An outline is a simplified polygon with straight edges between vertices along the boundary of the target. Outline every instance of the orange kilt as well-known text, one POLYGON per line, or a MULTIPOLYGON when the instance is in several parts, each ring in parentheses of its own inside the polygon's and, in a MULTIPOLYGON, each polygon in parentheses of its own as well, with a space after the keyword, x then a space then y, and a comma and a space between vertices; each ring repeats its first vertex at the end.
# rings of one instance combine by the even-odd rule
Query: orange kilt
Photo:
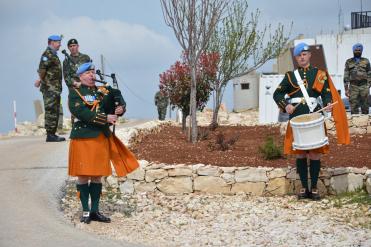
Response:
POLYGON ((68 174, 71 176, 108 176, 112 174, 111 161, 116 171, 117 176, 124 176, 138 168, 139 166, 138 162, 135 157, 116 136, 112 135, 108 138, 101 133, 97 138, 79 138, 70 140, 68 174))

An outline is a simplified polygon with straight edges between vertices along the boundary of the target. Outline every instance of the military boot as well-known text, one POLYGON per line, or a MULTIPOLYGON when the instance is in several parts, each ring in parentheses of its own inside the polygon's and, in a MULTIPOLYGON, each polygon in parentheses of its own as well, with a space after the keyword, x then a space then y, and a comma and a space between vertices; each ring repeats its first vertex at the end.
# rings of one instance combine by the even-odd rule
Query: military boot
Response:
POLYGON ((64 137, 60 137, 54 134, 47 134, 46 142, 60 142, 65 141, 65 138, 64 137))

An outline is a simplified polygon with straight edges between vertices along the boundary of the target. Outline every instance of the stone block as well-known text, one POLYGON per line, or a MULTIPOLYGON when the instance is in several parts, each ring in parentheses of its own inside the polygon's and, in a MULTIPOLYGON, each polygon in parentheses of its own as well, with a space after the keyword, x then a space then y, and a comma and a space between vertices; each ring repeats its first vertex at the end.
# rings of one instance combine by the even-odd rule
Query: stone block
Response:
POLYGON ((197 174, 201 176, 219 176, 221 174, 221 170, 218 167, 214 166, 204 166, 206 167, 201 167, 198 169, 197 170, 197 174))
POLYGON ((140 160, 138 161, 140 166, 140 167, 144 169, 148 166, 149 166, 150 163, 148 161, 144 160, 140 160))
POLYGON ((245 182, 243 183, 236 183, 232 185, 232 187, 231 192, 234 193, 242 192, 252 194, 250 195, 262 196, 265 188, 265 183, 263 182, 245 182))
POLYGON ((296 170, 296 168, 292 168, 294 169, 291 169, 288 173, 286 177, 289 179, 294 180, 300 179, 299 178, 299 176, 296 170))
POLYGON ((235 178, 236 182, 267 182, 268 180, 267 174, 267 170, 264 168, 248 168, 250 169, 242 170, 237 170, 235 173, 235 178))
POLYGON ((174 194, 191 193, 193 192, 192 183, 192 179, 189 177, 168 177, 170 178, 165 178, 160 182, 157 185, 157 187, 161 192, 169 194, 174 194))
POLYGON ((170 169, 168 170, 168 174, 170 177, 181 176, 192 176, 192 169, 190 168, 183 167, 185 168, 176 168, 170 169))
POLYGON ((369 195, 371 195, 371 178, 370 177, 366 179, 366 189, 369 195))
POLYGON ((369 119, 368 115, 361 115, 353 117, 352 122, 354 126, 359 127, 366 127, 368 125, 368 121, 369 119))
POLYGON ((344 175, 335 176, 330 179, 330 186, 331 190, 337 194, 347 192, 348 188, 348 175, 346 174, 342 174, 344 175))
POLYGON ((268 172, 268 177, 271 179, 275 178, 286 177, 287 173, 287 168, 277 168, 273 169, 274 170, 268 172))
POLYGON ((359 174, 365 174, 367 170, 367 167, 358 168, 356 167, 350 167, 348 168, 350 173, 359 174))
POLYGON ((349 173, 349 169, 347 168, 342 167, 338 168, 335 168, 333 172, 334 177, 335 176, 349 173))
POLYGON ((236 167, 220 167, 221 170, 225 173, 232 173, 238 168, 236 167))
POLYGON ((152 182, 158 179, 161 179, 168 176, 168 171, 167 171, 163 169, 157 169, 153 170, 147 170, 146 173, 145 178, 146 182, 152 182))
POLYGON ((145 170, 141 168, 137 168, 136 170, 131 173, 128 174, 127 177, 129 179, 141 181, 144 180, 145 174, 145 170))
POLYGON ((233 173, 223 173, 221 176, 221 178, 223 178, 227 184, 231 184, 235 183, 235 177, 233 173))
POLYGON ((194 179, 194 190, 197 191, 212 193, 230 193, 230 185, 227 184, 223 179, 219 177, 207 176, 199 176, 194 179))
POLYGON ((106 178, 106 182, 109 187, 112 187, 117 188, 118 186, 118 182, 117 177, 111 176, 109 176, 106 178))
POLYGON ((361 174, 355 174, 352 173, 348 174, 348 186, 347 190, 350 192, 354 191, 363 187, 363 175, 361 174))
POLYGON ((156 188, 156 184, 153 182, 147 183, 143 181, 139 182, 135 182, 134 185, 135 192, 153 192, 156 188))
POLYGON ((130 180, 128 179, 119 186, 121 193, 126 194, 133 194, 134 192, 134 185, 133 180, 130 180))
POLYGON ((276 177, 278 178, 271 179, 267 184, 267 186, 264 193, 266 195, 280 195, 280 196, 288 194, 289 188, 289 180, 284 177, 276 177))

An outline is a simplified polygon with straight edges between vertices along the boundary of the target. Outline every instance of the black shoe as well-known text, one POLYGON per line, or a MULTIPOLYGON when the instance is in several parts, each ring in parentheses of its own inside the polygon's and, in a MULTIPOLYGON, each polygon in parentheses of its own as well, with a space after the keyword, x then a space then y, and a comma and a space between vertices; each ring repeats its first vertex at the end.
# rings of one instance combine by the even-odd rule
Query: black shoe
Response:
POLYGON ((298 200, 306 199, 310 198, 310 194, 308 189, 302 188, 297 196, 298 196, 298 200))
POLYGON ((312 200, 317 201, 321 199, 320 195, 318 191, 318 189, 314 188, 313 188, 311 192, 310 197, 312 200))
POLYGON ((80 218, 80 222, 82 222, 86 224, 90 224, 91 220, 89 212, 83 212, 83 214, 80 218))
POLYGON ((60 137, 54 134, 48 134, 46 140, 46 142, 60 142, 65 141, 65 138, 64 137, 60 137))
POLYGON ((90 212, 90 218, 92 221, 96 221, 100 222, 109 223, 111 222, 111 219, 103 215, 99 212, 90 212))

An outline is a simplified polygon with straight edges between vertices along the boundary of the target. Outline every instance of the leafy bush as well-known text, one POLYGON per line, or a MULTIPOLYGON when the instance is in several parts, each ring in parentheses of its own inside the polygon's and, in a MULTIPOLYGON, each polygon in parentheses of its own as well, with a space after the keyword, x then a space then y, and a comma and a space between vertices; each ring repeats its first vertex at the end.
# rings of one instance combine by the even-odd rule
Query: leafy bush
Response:
POLYGON ((259 146, 259 150, 262 154, 265 159, 269 160, 282 158, 283 157, 282 152, 282 150, 280 146, 276 145, 274 141, 272 136, 270 136, 266 138, 265 143, 261 146, 259 146))

